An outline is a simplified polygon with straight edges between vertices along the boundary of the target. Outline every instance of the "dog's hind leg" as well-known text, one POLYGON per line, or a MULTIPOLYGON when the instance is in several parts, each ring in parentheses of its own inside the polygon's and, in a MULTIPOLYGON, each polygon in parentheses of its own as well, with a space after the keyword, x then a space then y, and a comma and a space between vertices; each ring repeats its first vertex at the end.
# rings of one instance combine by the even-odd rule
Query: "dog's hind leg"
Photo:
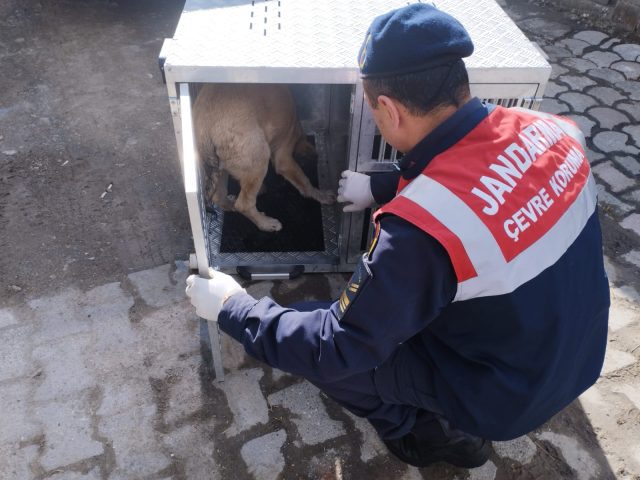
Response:
POLYGON ((316 188, 312 185, 309 179, 295 160, 292 155, 293 147, 289 144, 285 144, 274 152, 274 157, 273 161, 276 172, 284 177, 305 197, 314 199, 323 204, 331 204, 335 202, 335 193, 328 191, 323 191, 316 188))
POLYGON ((265 215, 256 209, 256 199, 268 170, 270 151, 268 144, 260 130, 260 133, 245 136, 244 141, 236 144, 232 155, 226 163, 227 170, 240 184, 240 191, 234 205, 234 209, 252 221, 260 230, 268 232, 275 232, 282 229, 282 224, 276 219, 265 215))

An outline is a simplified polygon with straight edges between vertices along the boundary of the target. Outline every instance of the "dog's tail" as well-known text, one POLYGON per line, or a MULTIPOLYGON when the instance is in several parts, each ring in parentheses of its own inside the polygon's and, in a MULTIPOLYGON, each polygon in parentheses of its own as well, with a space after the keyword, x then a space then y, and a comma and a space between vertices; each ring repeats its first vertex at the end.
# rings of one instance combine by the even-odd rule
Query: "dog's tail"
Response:
POLYGON ((206 125, 196 128, 196 146, 202 166, 208 171, 217 171, 220 167, 220 160, 216 152, 216 146, 209 130, 206 125))
POLYGON ((296 132, 298 139, 294 147, 294 153, 306 158, 307 157, 317 157, 317 153, 314 146, 310 143, 305 134, 299 122, 298 122, 296 126, 296 132))
POLYGON ((215 194, 218 187, 218 173, 220 169, 220 160, 216 152, 216 147, 210 135, 210 132, 205 129, 196 131, 196 145, 202 170, 205 179, 204 183, 205 189, 204 195, 205 197, 205 206, 208 212, 213 212, 215 194))

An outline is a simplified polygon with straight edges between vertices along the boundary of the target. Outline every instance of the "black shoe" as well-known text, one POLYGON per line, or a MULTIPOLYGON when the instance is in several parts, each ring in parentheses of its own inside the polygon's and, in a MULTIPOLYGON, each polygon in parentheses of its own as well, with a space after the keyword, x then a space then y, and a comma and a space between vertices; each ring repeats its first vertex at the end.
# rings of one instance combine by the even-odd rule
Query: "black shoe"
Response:
POLYGON ((481 438, 468 436, 452 440, 446 443, 437 445, 420 440, 414 433, 410 432, 401 438, 393 440, 383 440, 387 447, 394 455, 404 462, 417 467, 424 467, 437 462, 443 461, 462 468, 474 468, 483 465, 488 459, 491 452, 491 442, 481 438))

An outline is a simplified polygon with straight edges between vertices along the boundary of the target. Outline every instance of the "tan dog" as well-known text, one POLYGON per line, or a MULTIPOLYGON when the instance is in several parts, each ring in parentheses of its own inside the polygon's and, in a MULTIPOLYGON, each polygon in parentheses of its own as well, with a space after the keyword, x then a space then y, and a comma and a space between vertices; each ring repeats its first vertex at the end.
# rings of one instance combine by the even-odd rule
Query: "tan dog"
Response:
POLYGON ((313 186, 293 157, 294 152, 304 154, 315 153, 313 147, 307 142, 297 117, 293 98, 287 86, 271 84, 207 84, 201 88, 194 106, 194 117, 198 150, 207 167, 209 178, 206 195, 209 200, 225 210, 235 210, 250 219, 260 230, 273 232, 281 230, 282 225, 277 219, 269 217, 256 209, 256 199, 268 170, 270 158, 277 173, 285 177, 302 195, 316 200, 326 205, 335 202, 335 193, 319 190, 313 186), (227 172, 239 182, 240 190, 237 200, 227 194, 227 172))

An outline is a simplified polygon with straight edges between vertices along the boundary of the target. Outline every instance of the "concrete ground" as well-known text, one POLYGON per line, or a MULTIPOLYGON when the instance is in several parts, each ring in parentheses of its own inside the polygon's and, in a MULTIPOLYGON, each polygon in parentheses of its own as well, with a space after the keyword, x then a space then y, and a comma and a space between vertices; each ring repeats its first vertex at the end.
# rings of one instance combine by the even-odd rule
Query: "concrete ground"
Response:
MULTIPOLYGON (((588 134, 589 155, 599 185, 601 213, 613 303, 606 363, 600 380, 574 403, 537 430, 513 441, 494 443, 495 452, 485 466, 470 471, 439 465, 424 469, 409 468, 389 455, 368 425, 334 404, 308 383, 256 363, 224 337, 225 383, 214 383, 206 330, 184 297, 185 260, 192 247, 166 93, 155 62, 163 39, 172 35, 182 6, 180 1, 36 0, 0 0, 0 262, 0 479, 162 479, 269 479, 273 478, 352 479, 640 479, 640 161, 640 46, 596 17, 521 0, 506 0, 505 8, 522 29, 546 51, 554 70, 542 110, 571 115, 588 134)), ((247 287, 256 296, 271 295, 281 302, 338 295, 345 275, 309 275, 292 282, 255 282, 247 287)))

